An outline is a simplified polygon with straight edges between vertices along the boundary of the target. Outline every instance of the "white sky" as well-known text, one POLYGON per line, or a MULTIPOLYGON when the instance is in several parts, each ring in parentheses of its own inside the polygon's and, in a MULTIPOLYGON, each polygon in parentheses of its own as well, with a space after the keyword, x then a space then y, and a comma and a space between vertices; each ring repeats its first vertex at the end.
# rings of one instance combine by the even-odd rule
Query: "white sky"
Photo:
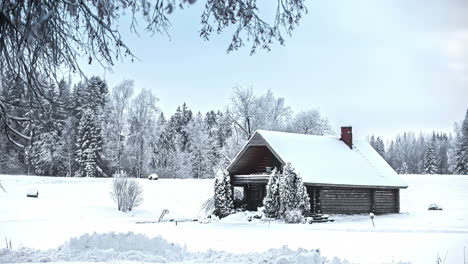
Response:
MULTIPOLYGON (((106 73, 97 66, 85 66, 85 73, 103 75, 112 87, 124 79, 134 79, 137 89, 148 88, 160 99, 160 106, 166 114, 172 114, 177 106, 186 101, 192 110, 205 112, 212 109, 223 109, 228 102, 232 87, 236 84, 252 86, 259 95, 270 88, 276 96, 285 97, 287 104, 296 112, 310 108, 319 108, 337 130, 342 125, 352 125, 357 136, 361 137, 371 134, 391 136, 402 130, 450 130, 454 121, 462 121, 468 105, 468 2, 462 0, 442 1, 431 0, 363 1, 307 1, 309 13, 305 16, 291 38, 286 38, 286 46, 274 45, 271 52, 258 51, 256 55, 250 56, 250 45, 229 55, 225 52, 231 38, 230 32, 213 36, 211 41, 205 42, 198 35, 201 27, 200 18, 205 1, 199 1, 195 5, 171 16, 170 38, 162 35, 148 36, 142 28, 140 38, 128 32, 126 24, 122 26, 124 39, 141 61, 117 63, 112 73, 106 73)), ((269 14, 273 11, 268 8, 264 13, 269 14)))

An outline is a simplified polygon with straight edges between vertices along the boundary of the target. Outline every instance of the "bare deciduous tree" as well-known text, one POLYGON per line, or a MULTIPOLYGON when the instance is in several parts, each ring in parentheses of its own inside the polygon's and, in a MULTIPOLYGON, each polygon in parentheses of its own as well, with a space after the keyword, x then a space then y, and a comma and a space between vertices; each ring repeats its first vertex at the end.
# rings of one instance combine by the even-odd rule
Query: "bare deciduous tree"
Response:
POLYGON ((255 96, 254 96, 252 87, 243 87, 236 85, 233 89, 233 94, 231 98, 231 107, 228 112, 231 121, 235 124, 234 128, 239 134, 243 135, 242 138, 249 139, 254 131, 252 131, 252 126, 251 124, 252 118, 256 113, 255 96))
POLYGON ((156 105, 159 100, 152 94, 150 90, 143 89, 131 102, 129 112, 129 129, 130 129, 128 141, 128 146, 130 153, 130 159, 133 164, 133 166, 137 168, 137 176, 139 177, 148 171, 151 141, 151 135, 154 131, 157 124, 157 117, 160 110, 156 105))
POLYGON ((134 80, 125 80, 113 89, 110 102, 108 105, 109 110, 107 114, 105 130, 106 135, 105 139, 107 142, 105 150, 106 153, 111 162, 112 166, 117 167, 118 171, 121 169, 122 157, 125 151, 125 136, 128 132, 128 124, 127 122, 131 98, 133 94, 134 80))
POLYGON ((280 97, 276 98, 271 90, 268 90, 266 94, 259 96, 255 96, 251 87, 234 86, 229 112, 229 117, 234 124, 235 129, 241 134, 244 139, 248 140, 257 129, 264 129, 278 131, 284 131, 287 123, 292 113, 290 107, 286 106, 284 98, 280 97))
POLYGON ((287 131, 289 132, 306 134, 319 135, 329 135, 334 134, 330 125, 327 118, 321 116, 318 110, 313 109, 311 110, 305 111, 298 113, 289 125, 287 131))
MULTIPOLYGON (((104 67, 111 68, 116 60, 120 60, 127 55, 133 60, 135 56, 122 40, 119 30, 118 21, 123 12, 129 10, 132 17, 131 28, 133 32, 137 31, 137 20, 141 18, 146 24, 146 30, 152 33, 158 32, 167 34, 170 23, 168 16, 176 9, 181 9, 187 5, 194 4, 196 0, 137 0, 133 1, 121 0, 94 1, 84 0, 45 0, 37 1, 1 0, 0 5, 0 75, 2 83, 7 76, 12 77, 29 98, 28 109, 41 108, 39 98, 47 98, 43 90, 49 83, 56 82, 63 73, 70 72, 82 73, 78 60, 81 56, 87 58, 89 64, 97 62, 104 67)), ((307 11, 303 0, 276 0, 276 11, 272 24, 259 17, 260 11, 255 0, 207 0, 201 19, 202 28, 200 36, 208 41, 213 32, 219 33, 231 26, 236 28, 227 51, 233 51, 244 45, 244 39, 252 42, 251 54, 258 48, 269 49, 274 40, 284 44, 283 34, 290 35, 302 17, 307 11)), ((18 107, 0 94, 0 129, 6 132, 9 140, 22 147, 21 140, 31 140, 31 134, 23 134, 17 123, 30 122, 27 115, 16 116, 8 109, 18 107)))

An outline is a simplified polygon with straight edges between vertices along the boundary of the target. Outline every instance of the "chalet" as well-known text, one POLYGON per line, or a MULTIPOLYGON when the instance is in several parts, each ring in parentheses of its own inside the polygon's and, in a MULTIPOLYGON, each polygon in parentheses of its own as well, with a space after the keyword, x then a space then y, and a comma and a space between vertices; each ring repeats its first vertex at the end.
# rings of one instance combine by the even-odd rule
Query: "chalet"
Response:
POLYGON ((352 127, 341 127, 341 138, 334 137, 309 135, 259 130, 250 139, 229 166, 228 170, 233 186, 243 187, 248 210, 255 210, 262 205, 262 201, 266 194, 266 188, 272 168, 281 169, 287 162, 291 162, 292 165, 302 178, 310 198, 312 213, 336 213, 349 214, 373 212, 377 214, 388 213, 399 213, 399 189, 408 188, 406 184, 366 140, 353 140, 352 127))

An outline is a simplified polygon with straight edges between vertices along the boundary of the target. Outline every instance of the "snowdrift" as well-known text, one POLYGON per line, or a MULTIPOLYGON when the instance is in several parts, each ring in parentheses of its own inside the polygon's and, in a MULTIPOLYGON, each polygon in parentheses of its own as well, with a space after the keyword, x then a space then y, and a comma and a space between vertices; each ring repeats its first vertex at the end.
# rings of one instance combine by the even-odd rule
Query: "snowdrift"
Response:
MULTIPOLYGON (((150 238, 140 234, 130 233, 123 234, 108 233, 102 234, 86 234, 78 238, 73 238, 57 249, 52 249, 43 251, 26 248, 21 248, 16 250, 0 249, 0 263, 55 262, 96 262, 121 261, 149 262, 154 263, 171 263, 175 262, 180 263, 188 262, 193 263, 239 263, 286 264, 290 263, 303 264, 309 264, 330 263, 326 259, 320 256, 319 250, 306 250, 304 249, 292 250, 285 246, 278 249, 271 249, 265 252, 255 253, 235 254, 210 250, 202 252, 189 253, 184 247, 173 243, 170 243, 160 237, 150 238)), ((332 262, 337 264, 342 263, 339 259, 335 258, 332 262)))

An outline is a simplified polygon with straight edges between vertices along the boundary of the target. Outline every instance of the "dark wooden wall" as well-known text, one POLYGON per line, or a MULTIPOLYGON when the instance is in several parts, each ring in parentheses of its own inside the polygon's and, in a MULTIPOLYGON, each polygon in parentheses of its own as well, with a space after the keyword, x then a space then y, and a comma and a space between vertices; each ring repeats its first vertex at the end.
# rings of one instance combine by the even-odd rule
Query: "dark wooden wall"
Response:
POLYGON ((375 199, 374 210, 375 214, 391 213, 395 213, 399 212, 399 203, 397 197, 399 194, 398 190, 373 190, 375 199))
POLYGON ((359 213, 369 213, 371 210, 371 193, 370 189, 358 189, 336 188, 324 188, 320 190, 321 212, 324 213, 354 214, 359 213))
POLYGON ((233 168, 230 169, 230 175, 246 175, 266 172, 265 167, 280 168, 281 164, 271 151, 265 146, 249 146, 233 168))
POLYGON ((355 188, 323 187, 318 187, 308 186, 307 190, 311 199, 311 208, 313 212, 318 213, 341 214, 349 214, 368 213, 373 212, 377 214, 392 213, 399 213, 399 189, 375 189, 355 188))

